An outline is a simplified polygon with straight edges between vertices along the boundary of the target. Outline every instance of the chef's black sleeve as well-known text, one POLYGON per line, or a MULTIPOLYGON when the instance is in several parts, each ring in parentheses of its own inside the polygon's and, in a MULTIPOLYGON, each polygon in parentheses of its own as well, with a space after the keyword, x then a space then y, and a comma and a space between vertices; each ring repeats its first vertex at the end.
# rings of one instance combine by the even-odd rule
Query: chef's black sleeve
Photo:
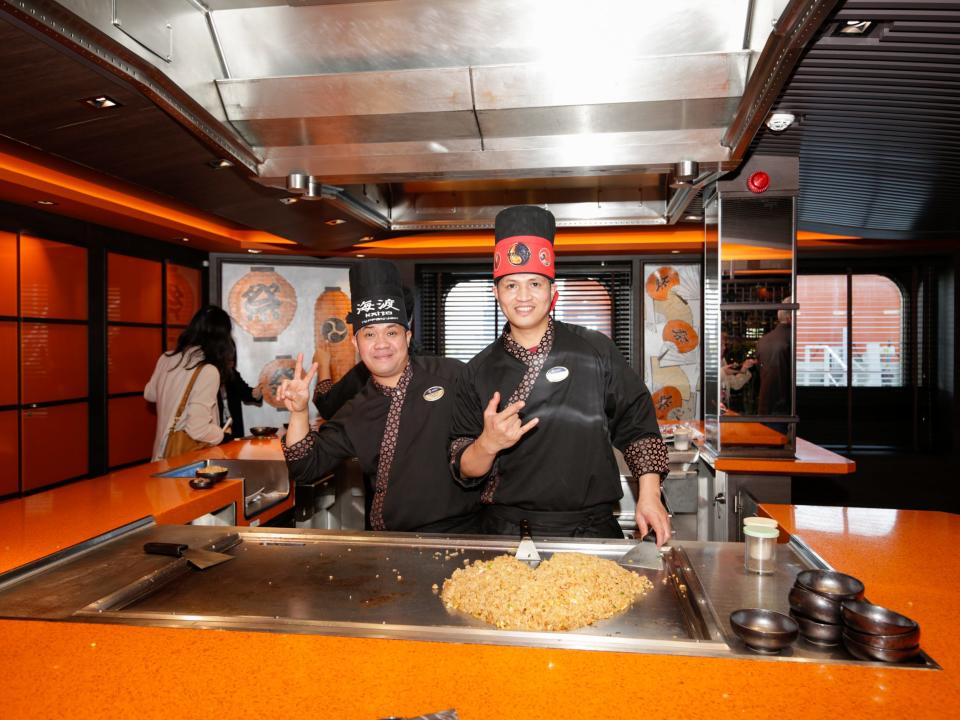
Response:
POLYGON ((337 411, 358 393, 363 388, 370 376, 370 372, 362 362, 357 364, 338 381, 332 384, 328 381, 319 381, 316 386, 313 399, 315 405, 320 415, 326 420, 333 418, 337 411))
POLYGON ((474 488, 484 483, 489 477, 494 468, 482 477, 474 478, 463 477, 460 471, 460 460, 466 449, 479 437, 483 430, 483 414, 486 403, 481 400, 475 388, 473 370, 469 364, 460 374, 457 380, 455 397, 448 446, 451 473, 455 481, 467 488, 474 488))
POLYGON ((311 431, 300 441, 288 447, 285 438, 281 441, 287 464, 290 480, 294 482, 309 482, 328 473, 344 459, 354 457, 355 451, 343 424, 336 419, 322 425, 319 431, 311 431))

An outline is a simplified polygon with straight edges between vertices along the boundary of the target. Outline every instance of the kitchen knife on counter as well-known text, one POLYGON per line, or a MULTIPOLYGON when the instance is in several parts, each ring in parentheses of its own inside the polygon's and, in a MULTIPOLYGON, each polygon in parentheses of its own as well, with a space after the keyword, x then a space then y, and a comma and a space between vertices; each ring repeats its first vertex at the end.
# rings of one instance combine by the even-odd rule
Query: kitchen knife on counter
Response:
POLYGON ((144 544, 143 548, 145 553, 164 555, 175 557, 183 557, 192 565, 201 570, 235 559, 231 555, 200 549, 190 548, 187 544, 162 542, 149 542, 144 544))
POLYGON ((656 536, 654 531, 650 530, 634 547, 629 550, 619 559, 618 563, 625 567, 640 568, 658 570, 662 569, 662 561, 659 549, 656 544, 656 536))

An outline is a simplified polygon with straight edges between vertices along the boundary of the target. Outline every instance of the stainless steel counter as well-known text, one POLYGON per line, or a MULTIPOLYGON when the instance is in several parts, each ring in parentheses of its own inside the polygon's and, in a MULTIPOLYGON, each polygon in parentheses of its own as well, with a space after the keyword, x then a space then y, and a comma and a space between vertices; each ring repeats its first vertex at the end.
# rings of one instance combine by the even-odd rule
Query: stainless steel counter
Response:
MULTIPOLYGON (((223 536, 225 528, 155 526, 139 530, 24 575, 15 573, 0 577, 0 616, 200 628, 217 628, 614 651, 770 659, 753 653, 731 635, 726 618, 739 607, 764 607, 786 611, 788 590, 799 570, 809 566, 791 547, 779 546, 779 572, 770 576, 752 576, 743 571, 741 544, 685 542, 665 553, 663 570, 638 570, 652 581, 655 588, 623 614, 580 630, 556 633, 499 630, 462 613, 447 610, 434 588, 465 562, 515 551, 516 539, 505 538, 233 528, 241 541, 227 551, 235 560, 201 571, 190 568, 185 560, 143 554, 143 542, 158 540, 207 547, 223 536)), ((538 541, 542 556, 576 550, 615 560, 634 544, 627 540, 538 541)), ((801 641, 773 660, 873 664, 852 659, 842 648, 821 649, 801 641)), ((914 667, 933 666, 925 656, 914 667)))

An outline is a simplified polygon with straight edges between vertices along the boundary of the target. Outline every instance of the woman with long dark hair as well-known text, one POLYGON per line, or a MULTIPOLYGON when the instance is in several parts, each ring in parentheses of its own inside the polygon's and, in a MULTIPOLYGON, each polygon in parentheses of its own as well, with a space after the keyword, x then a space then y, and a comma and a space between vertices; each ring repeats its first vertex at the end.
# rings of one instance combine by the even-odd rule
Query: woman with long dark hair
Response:
POLYGON ((153 451, 153 460, 168 457, 168 441, 175 433, 184 432, 197 446, 218 444, 223 440, 225 427, 221 427, 218 406, 218 400, 221 384, 232 375, 236 352, 235 344, 231 335, 232 325, 229 315, 219 307, 208 305, 199 310, 179 337, 176 347, 171 351, 162 354, 158 360, 153 375, 144 390, 144 396, 148 401, 156 403, 158 420, 153 451), (184 410, 177 416, 182 404, 184 410))

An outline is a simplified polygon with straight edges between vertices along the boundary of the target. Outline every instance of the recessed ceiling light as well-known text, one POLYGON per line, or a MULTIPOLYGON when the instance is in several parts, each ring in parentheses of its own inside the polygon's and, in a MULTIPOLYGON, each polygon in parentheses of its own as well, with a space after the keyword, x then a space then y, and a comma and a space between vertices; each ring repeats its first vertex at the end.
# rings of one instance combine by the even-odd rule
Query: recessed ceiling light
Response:
POLYGON ((771 130, 775 132, 782 132, 791 126, 795 122, 796 117, 793 113, 785 112, 773 112, 768 118, 765 125, 771 130))
POLYGON ((839 28, 839 33, 847 35, 862 35, 868 32, 873 25, 873 21, 865 21, 849 20, 839 28))
POLYGON ((249 248, 248 247, 247 252, 253 254, 261 254, 263 250, 249 248))
POLYGON ((294 204, 298 201, 298 197, 289 196, 278 199, 280 203, 286 205, 290 205, 294 204))
POLYGON ((364 258, 366 256, 363 254, 357 254, 356 257, 360 258, 364 258))
POLYGON ((57 204, 56 202, 49 200, 37 200, 36 203, 43 206, 53 206, 57 204))
POLYGON ((182 237, 179 239, 183 242, 188 242, 191 240, 187 237, 182 237))
POLYGON ((215 159, 208 162, 208 165, 214 169, 222 169, 229 168, 234 166, 233 162, 225 158, 218 158, 220 159, 215 159))
POLYGON ((368 242, 373 240, 375 236, 369 235, 365 236, 364 236, 359 240, 362 242, 368 242))
POLYGON ((331 226, 335 226, 340 225, 346 223, 346 220, 342 219, 332 219, 324 222, 326 224, 331 226))
POLYGON ((117 101, 106 95, 101 95, 82 99, 81 102, 82 102, 96 109, 109 109, 119 107, 121 104, 117 101))
POLYGON ((678 254, 681 252, 678 250, 671 250, 671 254, 678 254))

